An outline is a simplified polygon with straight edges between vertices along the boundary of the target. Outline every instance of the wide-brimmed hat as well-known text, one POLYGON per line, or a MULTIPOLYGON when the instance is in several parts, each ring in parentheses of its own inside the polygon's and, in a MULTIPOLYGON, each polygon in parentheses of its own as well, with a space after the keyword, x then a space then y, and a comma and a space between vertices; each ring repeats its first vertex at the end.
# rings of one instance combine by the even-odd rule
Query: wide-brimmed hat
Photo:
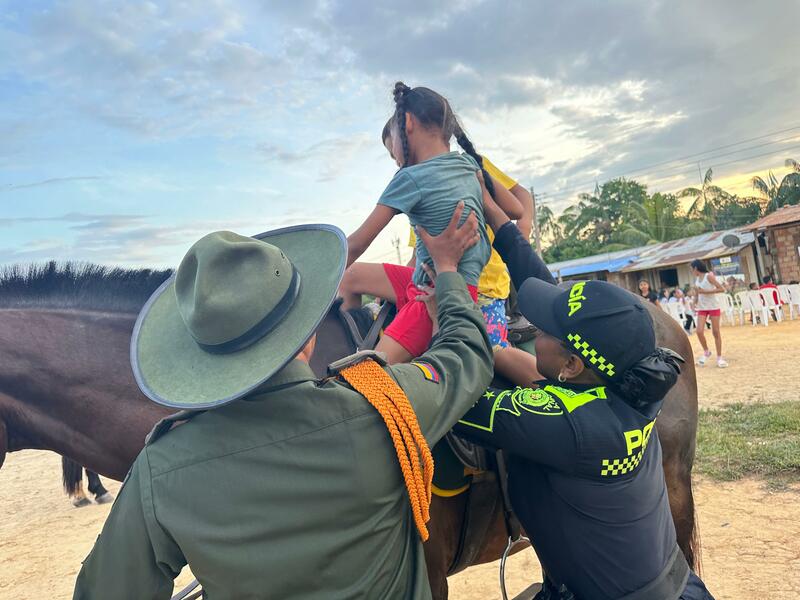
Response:
POLYGON ((333 303, 346 264, 347 246, 345 235, 336 226, 316 224, 289 227, 247 237, 228 231, 213 232, 196 242, 187 253, 175 274, 155 291, 138 316, 131 341, 131 362, 137 383, 144 394, 157 403, 171 407, 189 409, 205 409, 219 406, 243 397, 255 390, 290 361, 306 344, 333 303))

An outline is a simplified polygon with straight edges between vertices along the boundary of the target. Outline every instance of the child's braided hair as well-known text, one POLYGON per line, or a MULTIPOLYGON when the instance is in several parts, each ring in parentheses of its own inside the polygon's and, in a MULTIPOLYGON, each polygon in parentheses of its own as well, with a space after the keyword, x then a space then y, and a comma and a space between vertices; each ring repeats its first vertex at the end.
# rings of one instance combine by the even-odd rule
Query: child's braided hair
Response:
MULTIPOLYGON (((411 113, 418 119, 421 125, 427 128, 437 128, 441 130, 442 138, 445 143, 449 143, 450 138, 454 136, 460 147, 475 160, 481 169, 486 187, 493 199, 495 195, 493 180, 483 166, 483 158, 477 152, 458 121, 447 100, 442 96, 429 88, 423 87, 410 88, 402 82, 397 82, 394 87, 393 94, 396 107, 394 118, 400 138, 403 153, 402 162, 403 167, 407 166, 409 159, 408 140, 406 130, 406 113, 411 113)), ((386 138, 386 127, 382 139, 386 138)))

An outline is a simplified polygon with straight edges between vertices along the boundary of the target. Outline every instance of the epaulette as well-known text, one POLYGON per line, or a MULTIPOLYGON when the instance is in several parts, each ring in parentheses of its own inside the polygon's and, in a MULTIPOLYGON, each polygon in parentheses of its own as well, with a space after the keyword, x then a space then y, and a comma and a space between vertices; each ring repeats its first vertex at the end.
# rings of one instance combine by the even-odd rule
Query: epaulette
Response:
POLYGON ((182 410, 172 415, 167 416, 159 421, 145 438, 145 445, 148 445, 160 438, 174 427, 190 420, 205 411, 182 410))
POLYGON ((330 364, 327 368, 328 376, 336 376, 343 370, 349 367, 360 363, 368 359, 372 359, 380 365, 385 366, 388 364, 386 355, 382 352, 378 352, 374 350, 362 350, 340 359, 330 364))

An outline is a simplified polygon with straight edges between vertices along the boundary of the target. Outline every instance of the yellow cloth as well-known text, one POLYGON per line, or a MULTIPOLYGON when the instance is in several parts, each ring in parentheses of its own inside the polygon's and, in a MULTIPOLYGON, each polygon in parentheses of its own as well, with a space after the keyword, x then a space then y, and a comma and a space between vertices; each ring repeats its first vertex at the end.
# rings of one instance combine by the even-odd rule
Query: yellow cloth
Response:
MULTIPOLYGON (((508 297, 510 289, 510 277, 506 267, 498 253, 492 248, 490 258, 482 272, 478 284, 478 293, 491 298, 504 299, 508 297)), ((483 156, 483 164, 485 169, 492 177, 509 190, 517 185, 516 181, 498 169, 487 157, 483 156)), ((416 247, 416 237, 411 228, 408 247, 416 247)), ((487 226, 487 233, 490 244, 494 242, 494 232, 487 226)))
POLYGON ((491 176, 507 189, 509 190, 518 184, 516 181, 497 168, 487 157, 483 156, 483 167, 491 176))

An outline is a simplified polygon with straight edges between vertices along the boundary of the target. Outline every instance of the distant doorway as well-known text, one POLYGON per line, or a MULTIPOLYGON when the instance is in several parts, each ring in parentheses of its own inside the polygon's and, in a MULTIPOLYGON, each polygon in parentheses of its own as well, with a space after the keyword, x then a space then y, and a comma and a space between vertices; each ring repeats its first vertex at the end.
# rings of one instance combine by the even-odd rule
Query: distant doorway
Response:
POLYGON ((678 286, 678 273, 676 267, 671 269, 664 269, 659 271, 659 275, 661 286, 659 286, 663 288, 668 287, 674 287, 678 286))

